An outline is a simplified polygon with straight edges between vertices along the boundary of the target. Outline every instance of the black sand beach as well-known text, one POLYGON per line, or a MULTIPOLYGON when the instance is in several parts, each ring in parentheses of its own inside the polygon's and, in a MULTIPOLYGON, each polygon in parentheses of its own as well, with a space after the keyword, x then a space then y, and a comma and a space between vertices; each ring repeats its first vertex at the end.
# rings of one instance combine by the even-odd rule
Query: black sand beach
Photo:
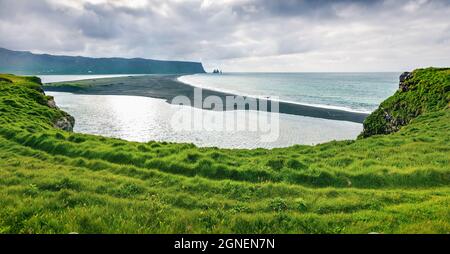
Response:
MULTIPOLYGON (((176 80, 179 75, 147 75, 145 76, 135 76, 95 79, 77 81, 50 83, 44 85, 44 90, 49 91, 69 92, 80 94, 107 95, 123 95, 142 96, 165 99, 170 103, 174 97, 182 95, 188 97, 193 103, 194 93, 194 87, 176 80)), ((368 114, 340 110, 309 106, 291 103, 279 102, 279 113, 299 115, 326 119, 348 121, 353 122, 362 123, 368 114)), ((202 89, 202 94, 203 98, 210 96, 219 96, 224 102, 226 96, 234 96, 234 94, 229 94, 211 90, 202 89)), ((270 112, 270 101, 268 101, 269 109, 270 112)))

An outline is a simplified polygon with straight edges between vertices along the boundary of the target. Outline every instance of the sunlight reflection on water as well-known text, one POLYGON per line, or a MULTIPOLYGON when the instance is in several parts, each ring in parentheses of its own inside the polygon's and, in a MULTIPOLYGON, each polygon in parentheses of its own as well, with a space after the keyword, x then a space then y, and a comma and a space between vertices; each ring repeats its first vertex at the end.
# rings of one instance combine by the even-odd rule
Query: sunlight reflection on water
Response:
MULTIPOLYGON (((164 100, 145 97, 133 96, 101 95, 81 95, 58 92, 47 92, 48 95, 54 96, 57 104, 60 108, 74 116, 76 120, 75 132, 92 134, 118 138, 133 141, 146 142, 150 140, 186 143, 193 143, 199 146, 213 146, 225 148, 255 148, 260 147, 269 148, 290 146, 296 144, 316 144, 333 140, 354 139, 362 130, 362 125, 350 122, 329 120, 285 114, 279 114, 279 136, 277 140, 269 143, 261 141, 262 131, 229 131, 181 130, 172 127, 171 123, 173 114, 181 109, 187 112, 199 111, 203 116, 211 118, 222 118, 226 121, 235 116, 236 111, 221 112, 196 109, 184 106, 179 106, 168 104, 164 100)), ((251 110, 248 114, 253 115, 258 113, 251 110)))

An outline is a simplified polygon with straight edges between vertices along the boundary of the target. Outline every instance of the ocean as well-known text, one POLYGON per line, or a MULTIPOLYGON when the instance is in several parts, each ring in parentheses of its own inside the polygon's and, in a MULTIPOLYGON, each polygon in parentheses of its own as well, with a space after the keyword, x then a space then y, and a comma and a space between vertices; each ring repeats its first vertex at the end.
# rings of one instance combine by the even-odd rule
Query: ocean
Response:
POLYGON ((376 109, 381 102, 393 94, 398 87, 398 78, 401 73, 392 72, 388 73, 234 73, 212 74, 199 74, 182 76, 177 79, 180 81, 198 87, 241 95, 258 96, 277 96, 282 101, 297 103, 307 105, 351 111, 369 113, 376 109))

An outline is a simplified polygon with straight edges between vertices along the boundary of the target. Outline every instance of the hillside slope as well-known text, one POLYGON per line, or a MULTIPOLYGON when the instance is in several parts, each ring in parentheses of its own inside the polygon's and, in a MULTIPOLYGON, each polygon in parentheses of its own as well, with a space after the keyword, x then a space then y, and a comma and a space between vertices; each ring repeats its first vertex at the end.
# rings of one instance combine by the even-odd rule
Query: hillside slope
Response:
POLYGON ((201 63, 196 62, 174 61, 167 61, 136 58, 131 59, 119 58, 94 58, 75 56, 59 56, 44 54, 34 54, 29 52, 19 51, 14 51, 0 48, 0 73, 31 74, 101 74, 169 74, 192 73, 203 73, 205 72, 201 63))
MULTIPOLYGON (((0 74, 0 208, 0 233, 11 233, 168 233, 367 233, 371 232, 394 233, 450 233, 450 111, 447 106, 431 108, 394 133, 387 135, 376 135, 354 141, 331 142, 315 146, 296 146, 280 149, 233 150, 212 148, 198 148, 190 144, 173 144, 162 142, 139 143, 69 132, 55 128, 55 123, 68 115, 49 105, 49 98, 42 93, 37 79, 0 74)), ((424 69, 424 77, 445 76, 444 83, 448 81, 448 70, 424 69)), ((441 85, 424 79, 420 81, 430 86, 441 85)))
POLYGON ((442 109, 450 106, 450 69, 444 68, 430 68, 426 69, 419 69, 412 72, 405 72, 400 77, 400 82, 398 91, 392 96, 383 102, 381 104, 377 110, 367 117, 364 123, 364 130, 360 137, 366 137, 378 134, 387 134, 397 131, 403 126, 408 124, 411 120, 424 113, 430 112, 442 109))

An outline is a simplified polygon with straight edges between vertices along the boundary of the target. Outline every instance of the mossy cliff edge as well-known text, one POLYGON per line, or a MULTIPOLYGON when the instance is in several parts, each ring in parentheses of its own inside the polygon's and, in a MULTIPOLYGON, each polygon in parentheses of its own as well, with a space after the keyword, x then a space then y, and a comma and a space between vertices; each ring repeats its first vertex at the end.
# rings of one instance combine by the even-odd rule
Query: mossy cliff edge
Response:
POLYGON ((2 93, 4 107, 2 107, 2 120, 7 120, 7 123, 11 123, 23 121, 22 123, 27 123, 26 119, 20 119, 24 110, 28 110, 27 113, 30 114, 29 124, 34 122, 36 116, 44 117, 51 121, 53 127, 67 131, 73 131, 75 120, 72 116, 58 108, 53 97, 45 95, 40 78, 32 76, 17 76, 9 74, 0 74, 0 84, 3 84, 2 89, 3 95, 2 93), (35 108, 34 104, 39 105, 39 109, 35 108))
POLYGON ((411 120, 424 113, 435 111, 449 107, 450 99, 450 69, 446 68, 430 68, 426 69, 419 69, 412 72, 405 72, 400 77, 399 90, 392 96, 382 102, 378 109, 368 116, 364 122, 364 129, 360 137, 367 137, 378 134, 388 134, 397 131, 403 126, 409 123, 411 120))

